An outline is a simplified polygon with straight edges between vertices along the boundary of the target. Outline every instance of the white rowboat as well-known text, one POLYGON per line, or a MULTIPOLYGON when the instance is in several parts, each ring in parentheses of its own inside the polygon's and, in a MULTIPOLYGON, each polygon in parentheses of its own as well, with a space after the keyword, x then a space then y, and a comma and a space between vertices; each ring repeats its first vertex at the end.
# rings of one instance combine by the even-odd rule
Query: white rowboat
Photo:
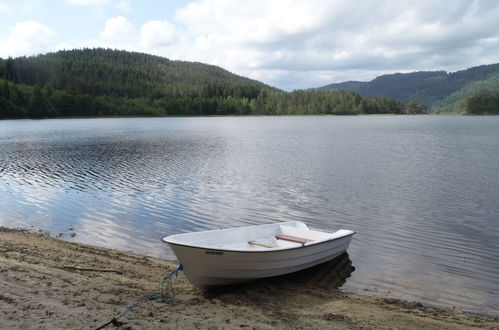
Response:
POLYGON ((280 223, 178 234, 164 237, 163 241, 169 244, 183 267, 186 277, 195 285, 202 288, 207 288, 217 286, 238 284, 258 279, 286 274, 302 270, 331 260, 346 251, 354 232, 350 230, 339 230, 335 232, 328 232, 309 229, 306 224, 296 221, 289 221, 280 223))

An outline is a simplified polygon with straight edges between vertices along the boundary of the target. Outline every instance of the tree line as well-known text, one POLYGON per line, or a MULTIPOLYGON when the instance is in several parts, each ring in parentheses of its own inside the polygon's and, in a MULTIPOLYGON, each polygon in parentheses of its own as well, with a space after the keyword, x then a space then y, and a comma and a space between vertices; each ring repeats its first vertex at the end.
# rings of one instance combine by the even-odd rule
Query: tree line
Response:
POLYGON ((463 105, 462 109, 464 114, 499 114, 499 93, 480 93, 482 94, 477 94, 466 99, 463 105))
POLYGON ((305 90, 285 92, 254 80, 236 75, 218 67, 199 63, 176 61, 140 53, 102 49, 82 49, 29 57, 0 60, 0 118, 35 118, 77 116, 186 116, 213 115, 281 115, 326 114, 346 115, 363 114, 413 114, 426 112, 426 108, 413 102, 404 103, 393 98, 381 97, 361 97, 358 93, 345 91, 327 91, 305 90))

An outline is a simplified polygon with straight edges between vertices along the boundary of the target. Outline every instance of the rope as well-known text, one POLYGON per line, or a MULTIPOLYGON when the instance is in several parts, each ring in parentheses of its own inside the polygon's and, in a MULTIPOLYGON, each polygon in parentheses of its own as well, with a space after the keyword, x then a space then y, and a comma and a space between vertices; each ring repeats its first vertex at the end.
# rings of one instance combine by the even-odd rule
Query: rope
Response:
POLYGON ((174 303, 175 296, 172 284, 173 280, 178 278, 179 272, 183 270, 183 266, 181 263, 177 268, 164 276, 162 280, 161 287, 161 294, 154 294, 144 295, 138 298, 134 303, 129 306, 110 321, 95 330, 99 330, 104 328, 111 324, 117 327, 121 326, 125 324, 117 320, 125 316, 133 309, 137 306, 143 301, 161 300, 163 302, 169 305, 174 303))
POLYGON ((177 279, 179 275, 179 272, 183 270, 183 266, 181 263, 175 270, 165 275, 163 278, 161 286, 161 295, 159 298, 163 302, 169 305, 174 303, 175 295, 175 293, 172 285, 172 281, 177 279))

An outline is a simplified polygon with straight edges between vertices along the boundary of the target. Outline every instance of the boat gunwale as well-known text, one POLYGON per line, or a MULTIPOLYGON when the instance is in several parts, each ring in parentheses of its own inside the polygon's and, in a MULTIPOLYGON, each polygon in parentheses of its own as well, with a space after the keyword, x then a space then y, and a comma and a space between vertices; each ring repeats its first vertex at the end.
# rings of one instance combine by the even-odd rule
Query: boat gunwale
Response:
POLYGON ((279 248, 275 248, 264 250, 240 250, 226 249, 206 247, 175 243, 169 242, 165 240, 168 236, 162 238, 161 240, 166 243, 170 245, 174 245, 178 246, 212 251, 223 252, 248 253, 266 253, 266 254, 274 252, 279 252, 292 250, 301 249, 314 246, 318 246, 322 244, 327 243, 354 235, 356 231, 351 231, 351 233, 346 235, 325 240, 316 242, 317 243, 311 242, 307 243, 304 245, 285 247, 279 248))

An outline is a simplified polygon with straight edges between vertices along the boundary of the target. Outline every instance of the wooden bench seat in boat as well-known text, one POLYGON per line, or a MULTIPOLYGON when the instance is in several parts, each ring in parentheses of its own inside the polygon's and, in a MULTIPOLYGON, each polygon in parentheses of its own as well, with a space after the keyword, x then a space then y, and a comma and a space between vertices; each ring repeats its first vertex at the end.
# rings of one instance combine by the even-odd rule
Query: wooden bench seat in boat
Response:
POLYGON ((303 245, 308 242, 312 242, 313 240, 311 239, 303 238, 295 236, 289 235, 276 235, 275 238, 279 240, 279 239, 293 242, 300 243, 303 245))
MULTIPOLYGON (((299 244, 305 245, 305 243, 314 241, 313 239, 309 239, 296 236, 279 234, 274 236, 276 240, 283 240, 296 243, 301 243, 299 244)), ((253 240, 252 241, 248 241, 248 244, 253 245, 260 246, 268 248, 274 248, 279 247, 278 245, 271 242, 265 241, 265 242, 253 240)))

